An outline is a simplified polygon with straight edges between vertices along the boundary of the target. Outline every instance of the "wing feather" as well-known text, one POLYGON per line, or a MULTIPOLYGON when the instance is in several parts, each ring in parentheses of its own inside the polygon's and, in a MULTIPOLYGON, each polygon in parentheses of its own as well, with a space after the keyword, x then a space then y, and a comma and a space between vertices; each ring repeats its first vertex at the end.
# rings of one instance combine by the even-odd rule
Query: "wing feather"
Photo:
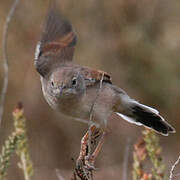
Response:
POLYGON ((111 84, 112 84, 111 78, 109 74, 105 72, 100 70, 96 70, 84 67, 82 69, 81 67, 81 72, 82 72, 85 79, 86 85, 87 86, 91 86, 98 82, 102 81, 101 80, 105 82, 107 82, 111 84))
POLYGON ((43 33, 42 34, 41 39, 37 46, 35 54, 35 65, 38 72, 43 76, 44 76, 48 73, 54 68, 52 67, 58 66, 69 61, 72 61, 74 52, 74 48, 76 44, 77 38, 76 34, 73 30, 72 25, 66 20, 65 20, 55 7, 54 7, 49 10, 45 24, 43 33))

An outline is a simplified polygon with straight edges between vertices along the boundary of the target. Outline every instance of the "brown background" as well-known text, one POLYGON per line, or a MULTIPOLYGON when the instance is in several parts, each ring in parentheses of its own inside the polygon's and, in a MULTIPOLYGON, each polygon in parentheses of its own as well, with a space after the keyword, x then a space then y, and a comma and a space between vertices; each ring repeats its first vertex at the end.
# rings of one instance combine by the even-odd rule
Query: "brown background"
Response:
MULTIPOLYGON (((167 167, 167 173, 170 166, 175 160, 180 152, 179 139, 180 135, 179 120, 180 112, 179 108, 180 104, 180 95, 179 91, 180 85, 180 19, 180 0, 113 0, 109 1, 105 0, 59 0, 58 3, 63 13, 72 23, 78 35, 78 43, 76 48, 75 59, 77 63, 106 71, 112 75, 113 82, 128 92, 128 94, 141 102, 159 109, 161 113, 176 129, 178 133, 165 137, 160 136, 160 142, 163 148, 163 157, 167 167)), ((38 74, 33 66, 34 50, 40 35, 42 23, 48 8, 48 1, 42 0, 25 0, 20 3, 9 27, 8 51, 10 76, 9 81, 8 93, 6 99, 5 112, 0 133, 0 146, 4 141, 13 129, 13 123, 11 113, 16 103, 20 100, 23 102, 27 119, 27 125, 30 151, 34 164, 35 174, 33 179, 38 180, 56 180, 55 169, 58 168, 64 177, 68 178, 74 164, 71 158, 77 159, 79 151, 80 140, 86 130, 87 126, 52 111, 43 98, 38 74)), ((130 124, 122 120, 112 119, 110 123, 111 130, 96 164, 99 169, 96 173, 96 179, 106 179, 111 178, 111 180, 122 179, 123 165, 123 158, 128 138, 130 139, 131 144, 135 143, 143 128, 130 124)), ((0 34, 2 34, 2 27, 13 0, 0 0, 0 34)), ((8 179, 13 180, 19 180, 23 179, 22 173, 16 165, 17 161, 16 156, 13 156, 11 167, 8 172, 8 179)), ((0 77, 1 87, 2 87, 3 72, 2 65, 2 47, 0 56, 1 60, 0 77)), ((129 177, 132 165, 132 144, 130 147, 129 177)))

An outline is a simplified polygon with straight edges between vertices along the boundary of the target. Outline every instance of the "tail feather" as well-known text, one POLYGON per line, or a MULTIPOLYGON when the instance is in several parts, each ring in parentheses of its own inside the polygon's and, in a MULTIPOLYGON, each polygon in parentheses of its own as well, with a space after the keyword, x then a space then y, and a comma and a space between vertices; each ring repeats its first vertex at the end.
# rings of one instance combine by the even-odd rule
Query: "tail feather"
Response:
POLYGON ((133 109, 133 113, 137 121, 148 127, 153 129, 158 132, 164 135, 169 135, 167 134, 171 133, 175 132, 174 128, 169 124, 158 114, 156 114, 152 111, 147 111, 147 109, 137 105, 132 108, 133 109))
POLYGON ((175 131, 175 129, 160 116, 158 111, 157 110, 147 106, 141 104, 137 102, 133 102, 130 107, 130 109, 128 113, 125 113, 127 114, 117 112, 118 115, 122 118, 129 122, 133 123, 137 125, 142 125, 148 128, 150 128, 161 134, 166 136, 170 133, 174 133, 175 131))

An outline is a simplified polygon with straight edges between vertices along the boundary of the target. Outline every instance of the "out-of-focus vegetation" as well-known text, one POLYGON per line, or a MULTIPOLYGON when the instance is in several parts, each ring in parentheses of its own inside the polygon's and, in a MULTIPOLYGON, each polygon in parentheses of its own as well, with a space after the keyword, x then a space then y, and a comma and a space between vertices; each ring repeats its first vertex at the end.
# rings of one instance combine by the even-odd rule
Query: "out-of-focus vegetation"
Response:
POLYGON ((155 132, 148 129, 147 129, 143 131, 143 137, 134 145, 133 160, 133 164, 132 179, 135 180, 153 180, 151 179, 160 180, 166 180, 167 178, 167 174, 165 171, 165 166, 163 162, 162 163, 161 148, 159 144, 159 139, 155 133, 155 132), (147 163, 148 158, 150 160, 152 165, 148 169, 145 169, 145 159, 147 163))
MULTIPOLYGON (((80 64, 104 70, 108 72, 112 75, 113 82, 128 92, 128 94, 143 103, 157 108, 161 113, 176 129, 177 133, 168 137, 160 137, 163 150, 164 161, 168 169, 175 160, 180 150, 179 145, 179 140, 180 136, 178 123, 180 102, 179 83, 180 76, 179 69, 180 63, 179 59, 180 39, 180 23, 179 19, 180 13, 180 4, 179 0, 174 0, 170 1, 166 0, 120 0, 102 1, 90 0, 59 0, 58 3, 63 13, 72 23, 78 35, 78 44, 76 48, 75 61, 80 64)), ((26 0, 21 2, 14 16, 9 28, 8 52, 10 71, 10 78, 5 107, 5 112, 0 133, 0 148, 4 141, 12 131, 13 127, 11 119, 11 111, 18 100, 22 100, 25 107, 25 112, 27 119, 28 134, 30 151, 36 172, 34 178, 46 180, 53 179, 57 179, 55 171, 57 167, 65 178, 71 174, 74 164, 71 159, 76 159, 79 151, 80 140, 87 128, 87 126, 52 111, 43 98, 38 74, 33 66, 34 50, 40 35, 42 23, 47 11, 48 5, 48 0, 26 0)), ((141 132, 141 128, 118 119, 114 116, 109 123, 109 128, 111 132, 108 136, 102 152, 98 158, 96 166, 101 168, 95 175, 95 179, 121 179, 122 175, 123 157, 128 136, 131 138, 131 142, 134 142, 141 132)), ((18 160, 16 156, 12 156, 12 164, 8 173, 7 179, 19 180, 24 179, 23 175, 16 166, 18 160)), ((2 34, 2 28, 9 9, 13 0, 5 0, 0 3, 0 34, 2 34)), ((131 175, 132 161, 132 154, 128 168, 129 175, 131 175)), ((3 75, 1 67, 0 72, 0 82, 2 82, 3 75)))
POLYGON ((17 107, 14 109, 13 113, 14 125, 15 129, 14 130, 5 142, 5 143, 2 147, 2 151, 0 155, 0 180, 5 180, 6 178, 8 169, 11 163, 10 161, 12 156, 15 151, 18 156, 19 158, 20 159, 17 165, 20 169, 22 169, 24 176, 24 180, 30 180, 33 173, 33 169, 32 164, 29 153, 28 145, 27 140, 26 129, 25 124, 26 120, 24 116, 24 111, 21 103, 19 103, 17 107))

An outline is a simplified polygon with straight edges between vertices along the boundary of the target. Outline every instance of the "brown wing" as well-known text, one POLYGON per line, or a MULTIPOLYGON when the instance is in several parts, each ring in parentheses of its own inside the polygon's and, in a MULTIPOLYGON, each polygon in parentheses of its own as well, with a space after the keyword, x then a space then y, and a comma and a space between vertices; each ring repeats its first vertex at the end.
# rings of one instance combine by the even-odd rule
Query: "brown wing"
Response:
POLYGON ((100 70, 96 70, 84 67, 81 69, 81 73, 82 72, 85 79, 86 85, 87 86, 91 86, 98 82, 102 81, 107 82, 111 84, 112 84, 111 78, 109 74, 105 72, 100 70))
POLYGON ((75 33, 72 28, 71 24, 61 16, 61 14, 57 11, 55 7, 54 7, 52 8, 51 8, 48 14, 43 33, 40 41, 37 45, 35 56, 35 65, 38 72, 43 76, 45 76, 53 68, 61 63, 67 62, 68 61, 72 61, 73 56, 74 52, 74 48, 76 44, 76 40, 77 38, 75 33))

